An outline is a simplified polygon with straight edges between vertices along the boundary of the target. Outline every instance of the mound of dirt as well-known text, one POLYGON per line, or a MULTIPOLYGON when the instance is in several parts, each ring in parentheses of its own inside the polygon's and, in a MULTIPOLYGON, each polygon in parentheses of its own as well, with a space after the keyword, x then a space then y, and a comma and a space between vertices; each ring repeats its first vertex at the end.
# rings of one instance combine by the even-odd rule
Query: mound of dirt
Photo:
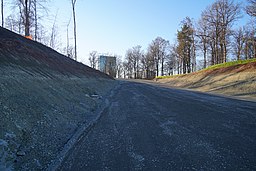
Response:
POLYGON ((0 119, 0 170, 47 170, 66 149, 78 136, 78 132, 85 129, 99 116, 99 110, 104 107, 105 97, 113 88, 116 83, 113 78, 58 53, 50 48, 0 27, 0 119))
POLYGON ((170 78, 164 79, 159 79, 158 82, 166 84, 173 87, 177 87, 189 89, 206 92, 221 94, 247 99, 256 100, 256 62, 251 62, 251 63, 232 66, 218 69, 214 69, 205 71, 201 71, 185 75, 178 76, 170 78))

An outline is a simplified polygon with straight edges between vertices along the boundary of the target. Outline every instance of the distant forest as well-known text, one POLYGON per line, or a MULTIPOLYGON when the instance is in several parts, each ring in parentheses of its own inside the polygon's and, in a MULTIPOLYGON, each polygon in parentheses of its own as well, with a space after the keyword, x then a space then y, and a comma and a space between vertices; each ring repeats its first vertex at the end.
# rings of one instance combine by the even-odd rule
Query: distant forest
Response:
POLYGON ((256 58, 256 0, 248 0, 249 5, 245 8, 242 8, 241 5, 231 0, 217 0, 203 11, 202 11, 200 19, 195 22, 190 17, 186 17, 181 23, 181 27, 177 32, 176 42, 171 45, 169 41, 159 37, 153 40, 149 45, 146 51, 142 50, 140 45, 131 48, 127 50, 124 61, 117 59, 117 77, 136 78, 153 78, 157 76, 180 74, 190 73, 209 66, 222 63, 233 60, 239 60, 256 58), (239 28, 233 29, 234 23, 240 19, 242 10, 245 10, 247 15, 251 16, 251 21, 244 26, 239 28))
MULTIPOLYGON (((247 0, 249 5, 243 8, 242 5, 232 0, 216 0, 213 4, 209 5, 202 13, 198 21, 195 21, 188 16, 181 21, 181 27, 178 29, 175 43, 170 44, 170 42, 161 37, 155 38, 144 51, 140 45, 132 47, 128 49, 123 60, 120 56, 116 55, 117 59, 116 69, 117 77, 132 78, 153 78, 157 76, 180 74, 190 73, 209 66, 233 60, 239 60, 256 58, 256 0, 247 0), (233 28, 234 24, 242 17, 242 10, 252 19, 246 25, 239 28, 233 28)), ((60 48, 60 44, 57 31, 56 20, 56 15, 51 28, 45 28, 41 22, 42 17, 47 14, 48 9, 44 6, 47 0, 13 0, 7 4, 5 0, 1 0, 1 16, 2 26, 10 30, 47 45, 73 59, 77 60, 76 39, 76 27, 75 8, 76 0, 70 0, 73 13, 74 42, 70 44, 68 32, 70 21, 66 24, 67 34, 67 43, 64 47, 60 48), (11 15, 5 16, 5 9, 7 5, 12 6, 13 12, 11 15)), ((89 56, 90 66, 97 69, 97 58, 98 54, 96 51, 92 51, 89 56)))
POLYGON ((47 7, 47 3, 51 0, 1 0, 1 26, 19 34, 23 35, 28 38, 37 41, 58 51, 62 53, 67 56, 76 60, 77 58, 76 32, 76 22, 75 11, 76 0, 69 0, 71 5, 73 20, 73 24, 74 28, 73 32, 74 42, 72 43, 69 42, 69 36, 68 32, 71 20, 71 15, 66 17, 70 19, 66 26, 67 33, 66 38, 67 36, 67 43, 64 47, 60 47, 62 43, 60 41, 60 36, 58 31, 58 27, 56 23, 58 11, 56 13, 52 18, 53 22, 51 27, 45 27, 43 20, 48 14, 49 11, 47 7), (12 10, 11 14, 5 16, 5 9, 9 8, 12 10))

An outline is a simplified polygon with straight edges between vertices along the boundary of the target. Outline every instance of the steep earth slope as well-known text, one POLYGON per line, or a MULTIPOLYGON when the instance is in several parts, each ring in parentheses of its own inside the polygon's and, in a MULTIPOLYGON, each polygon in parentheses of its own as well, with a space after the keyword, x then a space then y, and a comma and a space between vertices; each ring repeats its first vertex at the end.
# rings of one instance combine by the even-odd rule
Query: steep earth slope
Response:
POLYGON ((98 117, 97 112, 104 104, 104 97, 116 84, 113 78, 64 56, 49 48, 41 44, 28 39, 0 27, 0 126, 0 170, 45 170, 54 163, 56 157, 60 155, 60 152, 64 151, 80 130, 84 129, 94 121, 98 117))
POLYGON ((194 73, 185 75, 177 76, 165 79, 158 79, 157 82, 164 83, 170 86, 191 89, 206 92, 221 94, 233 96, 241 98, 256 100, 256 62, 250 62, 252 63, 238 65, 217 69, 213 69, 205 71, 201 71, 194 73))

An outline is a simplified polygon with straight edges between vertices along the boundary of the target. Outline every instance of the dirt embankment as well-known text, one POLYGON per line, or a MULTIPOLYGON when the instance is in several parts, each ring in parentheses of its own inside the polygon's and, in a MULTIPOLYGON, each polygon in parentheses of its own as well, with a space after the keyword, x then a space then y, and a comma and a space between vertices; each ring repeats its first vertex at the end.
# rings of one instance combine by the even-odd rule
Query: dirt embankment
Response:
POLYGON ((46 170, 56 159, 59 155, 70 142, 75 134, 80 128, 85 127, 97 118, 97 110, 104 104, 104 96, 107 95, 116 83, 112 78, 102 73, 66 57, 47 47, 39 43, 24 38, 0 27, 0 119, 0 170, 46 170))
POLYGON ((158 82, 166 84, 170 86, 183 88, 212 93, 221 94, 247 99, 256 100, 256 61, 251 63, 245 64, 228 67, 219 69, 215 69, 206 71, 202 71, 190 74, 174 77, 166 79, 159 79, 158 82))

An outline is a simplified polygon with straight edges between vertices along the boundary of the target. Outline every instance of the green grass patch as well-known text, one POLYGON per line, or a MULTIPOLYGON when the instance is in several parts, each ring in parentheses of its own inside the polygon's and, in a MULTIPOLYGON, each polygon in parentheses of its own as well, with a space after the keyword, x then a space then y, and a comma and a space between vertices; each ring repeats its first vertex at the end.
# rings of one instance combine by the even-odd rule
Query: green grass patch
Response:
POLYGON ((233 61, 219 64, 213 65, 201 70, 202 71, 210 70, 215 69, 223 68, 233 66, 244 64, 250 63, 252 62, 256 62, 256 58, 252 59, 246 60, 243 60, 233 61))
POLYGON ((173 77, 173 75, 171 76, 157 76, 156 79, 164 79, 173 77))
MULTIPOLYGON (((240 60, 228 62, 214 65, 208 67, 199 71, 196 72, 198 72, 210 70, 223 68, 233 66, 244 64, 250 63, 252 62, 256 62, 256 58, 252 58, 254 59, 242 60, 240 60)), ((173 78, 175 77, 187 75, 188 74, 182 74, 178 75, 164 76, 160 76, 156 77, 156 79, 160 79, 173 78)))

